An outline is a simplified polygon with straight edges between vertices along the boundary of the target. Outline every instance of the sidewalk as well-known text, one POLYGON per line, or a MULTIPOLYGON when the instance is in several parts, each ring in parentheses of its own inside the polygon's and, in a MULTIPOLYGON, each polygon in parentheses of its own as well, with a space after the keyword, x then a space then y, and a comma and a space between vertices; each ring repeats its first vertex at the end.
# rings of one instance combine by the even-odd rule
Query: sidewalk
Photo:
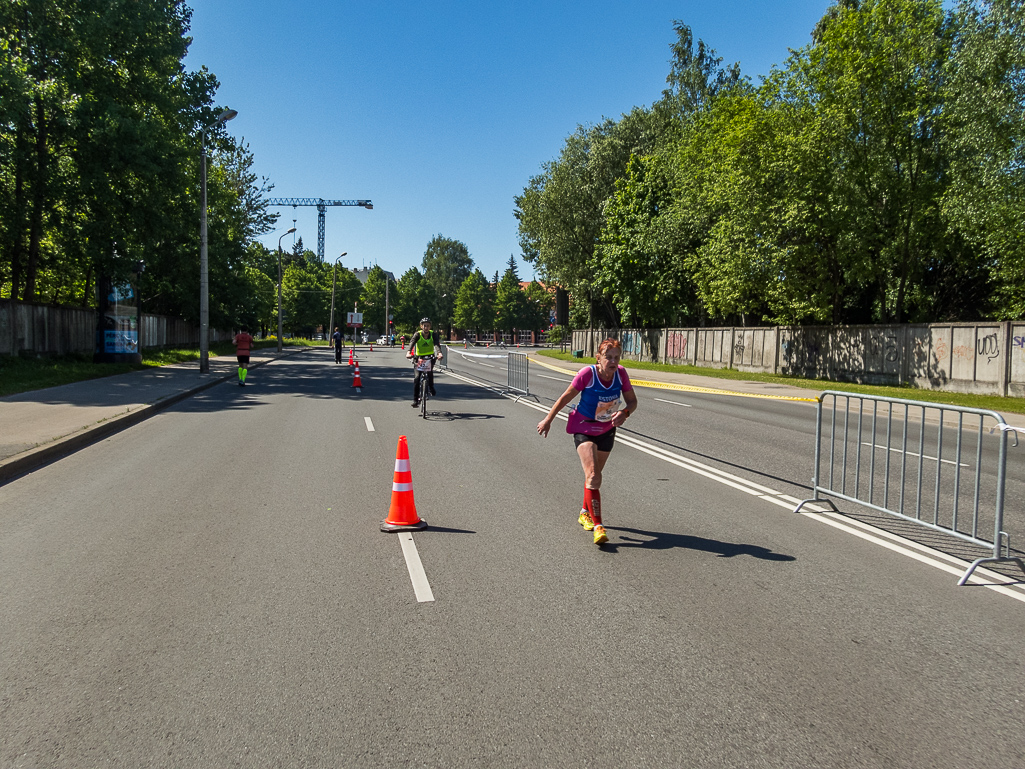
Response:
MULTIPOLYGON (((209 358, 210 369, 208 374, 200 374, 198 361, 154 368, 33 391, 0 398, 0 484, 139 422, 181 400, 224 381, 237 379, 237 363, 233 355, 209 358)), ((249 368, 258 368, 278 358, 277 350, 255 350, 249 368)), ((279 357, 285 357, 309 348, 285 348, 279 357)))

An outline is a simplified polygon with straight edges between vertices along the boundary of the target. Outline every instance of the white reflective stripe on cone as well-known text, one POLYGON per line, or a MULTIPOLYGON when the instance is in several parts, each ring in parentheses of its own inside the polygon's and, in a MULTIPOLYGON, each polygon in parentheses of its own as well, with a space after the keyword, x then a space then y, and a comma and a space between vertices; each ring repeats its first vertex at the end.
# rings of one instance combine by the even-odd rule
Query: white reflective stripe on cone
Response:
POLYGON ((412 492, 413 488, 411 483, 401 483, 393 482, 393 492, 397 491, 400 492, 412 492))
POLYGON ((395 472, 410 472, 410 464, 408 459, 395 459, 395 472))

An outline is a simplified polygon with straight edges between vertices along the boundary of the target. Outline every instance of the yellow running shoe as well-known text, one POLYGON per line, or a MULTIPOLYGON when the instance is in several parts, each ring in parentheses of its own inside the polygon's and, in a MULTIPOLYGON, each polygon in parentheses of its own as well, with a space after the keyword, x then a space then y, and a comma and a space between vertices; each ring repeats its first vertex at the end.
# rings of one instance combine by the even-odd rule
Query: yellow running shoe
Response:
POLYGON ((578 518, 578 521, 583 528, 589 531, 594 529, 595 525, 589 513, 586 509, 582 509, 578 518))
POLYGON ((594 526, 593 533, 594 531, 594 544, 599 545, 603 544, 609 540, 604 527, 600 524, 594 526))

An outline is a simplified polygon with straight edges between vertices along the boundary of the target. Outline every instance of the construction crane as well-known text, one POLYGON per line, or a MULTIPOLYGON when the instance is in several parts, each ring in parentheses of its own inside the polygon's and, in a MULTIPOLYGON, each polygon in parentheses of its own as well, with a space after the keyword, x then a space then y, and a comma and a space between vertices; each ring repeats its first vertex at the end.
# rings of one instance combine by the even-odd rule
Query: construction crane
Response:
POLYGON ((370 200, 331 200, 308 198, 273 198, 268 200, 268 206, 290 206, 294 208, 300 206, 316 206, 318 213, 318 239, 317 254, 320 260, 324 261, 326 206, 357 206, 372 210, 374 206, 370 200))

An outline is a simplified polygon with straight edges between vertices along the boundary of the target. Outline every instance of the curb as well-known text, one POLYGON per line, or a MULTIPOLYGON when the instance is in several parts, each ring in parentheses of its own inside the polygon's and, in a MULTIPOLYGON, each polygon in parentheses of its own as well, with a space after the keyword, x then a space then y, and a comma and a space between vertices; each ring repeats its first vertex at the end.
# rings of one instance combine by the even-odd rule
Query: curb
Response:
MULTIPOLYGON (((145 420, 166 408, 234 377, 235 373, 230 373, 168 396, 157 401, 121 415, 105 419, 94 425, 4 460, 0 460, 0 487, 19 477, 65 457, 145 420)), ((273 361, 302 352, 309 348, 301 348, 255 364, 250 368, 258 368, 273 361)))

